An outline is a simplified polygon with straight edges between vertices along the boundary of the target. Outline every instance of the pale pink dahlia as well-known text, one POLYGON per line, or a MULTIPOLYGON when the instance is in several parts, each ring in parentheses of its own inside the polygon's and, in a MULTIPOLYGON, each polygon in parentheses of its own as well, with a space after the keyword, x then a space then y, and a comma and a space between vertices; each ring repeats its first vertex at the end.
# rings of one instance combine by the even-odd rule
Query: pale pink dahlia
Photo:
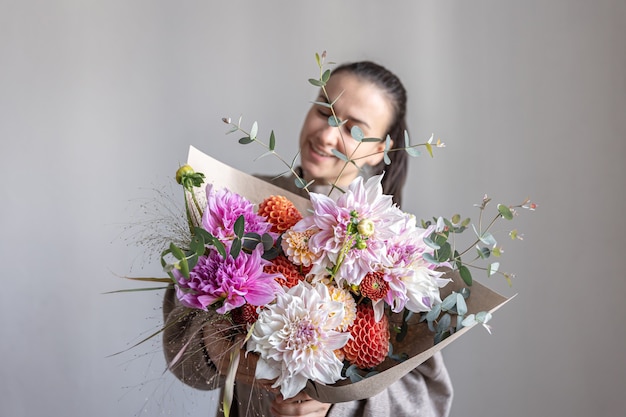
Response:
POLYGON ((341 303, 332 301, 325 285, 321 284, 312 286, 306 282, 301 282, 286 292, 278 295, 276 301, 261 311, 252 331, 251 337, 248 342, 248 350, 259 353, 255 377, 261 379, 276 380, 272 387, 279 387, 284 398, 293 397, 305 387, 308 379, 325 384, 331 384, 341 379, 342 364, 333 351, 344 346, 350 337, 349 333, 336 331, 343 319, 344 309, 341 303))
POLYGON ((187 279, 177 270, 173 270, 174 276, 178 282, 177 295, 182 304, 192 308, 205 309, 214 303, 219 302, 223 303, 216 311, 222 314, 248 303, 256 306, 260 306, 270 303, 283 289, 275 280, 278 274, 270 274, 263 272, 263 266, 269 262, 261 258, 262 248, 260 247, 249 254, 242 252, 234 260, 229 254, 225 260, 217 251, 213 251, 207 256, 201 256, 187 279))
POLYGON ((402 218, 401 212, 393 205, 391 196, 382 194, 381 175, 369 179, 364 183, 362 177, 357 177, 350 185, 347 191, 335 201, 326 195, 310 193, 314 214, 303 219, 293 229, 297 231, 316 229, 320 230, 309 238, 309 246, 311 251, 322 255, 311 272, 315 274, 324 274, 327 268, 336 268, 335 278, 341 286, 344 281, 351 285, 358 285, 367 273, 375 269, 377 265, 386 264, 385 241, 395 235, 402 218))
POLYGON ((224 242, 234 238, 234 225, 239 216, 244 215, 244 232, 262 234, 270 231, 272 224, 268 222, 266 218, 256 214, 253 204, 243 197, 225 188, 216 190, 211 183, 206 186, 207 207, 202 216, 202 224, 205 229, 214 236, 224 242))
POLYGON ((387 300, 393 311, 397 312, 406 307, 410 311, 418 312, 429 311, 435 302, 441 302, 440 295, 440 288, 446 285, 451 280, 441 278, 443 272, 436 270, 437 266, 426 261, 423 257, 424 253, 433 254, 433 249, 424 244, 424 238, 430 235, 434 231, 435 225, 425 229, 417 227, 415 219, 412 215, 405 215, 405 222, 399 233, 387 243, 388 258, 391 262, 386 269, 386 274, 390 287, 390 291, 387 300))

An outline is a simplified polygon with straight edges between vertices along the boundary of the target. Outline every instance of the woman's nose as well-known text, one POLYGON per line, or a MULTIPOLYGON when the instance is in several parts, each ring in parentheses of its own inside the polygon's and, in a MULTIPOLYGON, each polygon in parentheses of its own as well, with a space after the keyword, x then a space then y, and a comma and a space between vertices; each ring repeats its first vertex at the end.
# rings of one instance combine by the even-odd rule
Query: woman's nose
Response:
POLYGON ((321 142, 327 145, 336 145, 338 141, 339 133, 339 129, 336 127, 327 124, 320 129, 319 135, 321 142))

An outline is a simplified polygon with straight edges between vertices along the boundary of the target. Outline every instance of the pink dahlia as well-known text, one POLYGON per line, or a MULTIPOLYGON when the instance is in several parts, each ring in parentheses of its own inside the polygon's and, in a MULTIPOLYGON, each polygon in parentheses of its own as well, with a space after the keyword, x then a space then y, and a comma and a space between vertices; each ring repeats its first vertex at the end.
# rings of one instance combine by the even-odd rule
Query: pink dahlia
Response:
POLYGON ((401 212, 393 205, 391 196, 382 194, 381 175, 370 178, 365 183, 361 177, 357 177, 350 185, 347 191, 335 201, 328 196, 314 193, 310 194, 314 214, 303 219, 293 228, 297 231, 308 230, 316 230, 308 242, 312 252, 321 254, 321 259, 315 264, 311 273, 316 274, 326 274, 326 268, 336 268, 335 278, 339 284, 346 282, 351 285, 358 285, 365 276, 379 265, 386 264, 385 241, 394 236, 402 219, 401 212))
POLYGON ((433 249, 424 244, 424 238, 430 235, 434 231, 435 225, 425 229, 416 226, 415 216, 405 215, 405 220, 400 232, 387 242, 387 252, 390 263, 386 269, 386 275, 390 288, 386 302, 391 305, 393 311, 398 312, 403 308, 416 312, 430 311, 434 302, 441 302, 440 295, 440 288, 446 285, 451 280, 441 278, 443 272, 437 270, 438 265, 427 262, 423 257, 424 253, 433 254, 433 249))
POLYGON ((211 183, 206 186, 207 206, 202 217, 202 225, 208 232, 222 241, 227 241, 233 239, 234 235, 234 225, 239 216, 244 215, 244 232, 262 234, 270 231, 272 224, 268 222, 265 218, 256 213, 253 204, 243 197, 225 188, 216 190, 211 183))
POLYGON ((216 312, 223 314, 247 303, 260 307, 273 301, 277 294, 283 291, 280 285, 275 280, 278 274, 267 274, 262 267, 269 263, 261 258, 262 248, 260 247, 249 254, 242 252, 234 259, 229 254, 225 260, 217 251, 213 251, 207 256, 201 256, 187 279, 176 268, 173 272, 178 282, 177 293, 179 299, 183 305, 193 308, 204 309, 217 302, 223 302, 216 312))

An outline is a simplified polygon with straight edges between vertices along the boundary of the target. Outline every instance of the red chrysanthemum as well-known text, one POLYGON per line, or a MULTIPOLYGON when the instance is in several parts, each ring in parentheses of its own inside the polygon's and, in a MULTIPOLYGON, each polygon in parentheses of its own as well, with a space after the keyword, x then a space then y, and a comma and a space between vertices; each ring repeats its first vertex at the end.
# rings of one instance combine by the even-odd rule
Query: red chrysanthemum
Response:
POLYGON ((267 218, 267 221, 272 224, 271 232, 282 233, 293 226, 302 219, 302 215, 293 204, 293 203, 283 196, 271 196, 264 200, 259 206, 258 214, 267 218))
POLYGON ((264 266, 264 272, 268 274, 278 274, 282 275, 274 279, 281 285, 290 288, 298 284, 298 282, 304 279, 304 275, 300 273, 301 267, 293 264, 283 255, 280 255, 271 260, 271 264, 264 266))
POLYGON ((365 276, 360 285, 360 290, 362 295, 374 301, 377 301, 385 297, 389 289, 389 285, 384 279, 384 274, 381 272, 370 272, 365 276))
POLYGON ((258 318, 257 307, 247 303, 231 311, 233 321, 237 324, 243 325, 248 324, 252 324, 256 322, 258 318))
POLYGON ((382 319, 377 323, 371 305, 359 304, 357 308, 357 315, 353 325, 348 329, 352 337, 343 348, 346 359, 351 363, 362 369, 368 369, 376 366, 383 362, 388 353, 390 336, 387 316, 383 315, 382 319))

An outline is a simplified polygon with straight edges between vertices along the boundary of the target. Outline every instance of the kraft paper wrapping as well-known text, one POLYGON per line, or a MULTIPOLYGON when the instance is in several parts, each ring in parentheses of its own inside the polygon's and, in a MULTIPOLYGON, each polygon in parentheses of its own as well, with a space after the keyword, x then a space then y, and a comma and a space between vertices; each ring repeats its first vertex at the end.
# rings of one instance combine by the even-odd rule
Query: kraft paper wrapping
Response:
MULTIPOLYGON (((464 328, 434 346, 434 336, 425 322, 419 323, 419 315, 415 314, 413 322, 409 322, 409 331, 402 343, 395 342, 392 334, 393 351, 395 354, 406 353, 409 358, 403 362, 398 362, 388 358, 375 369, 381 372, 356 383, 351 383, 347 378, 332 385, 325 385, 309 381, 305 390, 310 396, 322 402, 335 403, 369 398, 379 393, 434 355, 466 333, 471 327, 464 328)), ((205 174, 207 183, 226 188, 245 197, 255 205, 272 195, 282 195, 291 200, 304 216, 311 207, 308 200, 220 162, 191 146, 188 155, 188 163, 195 171, 205 174)), ((468 314, 483 311, 493 312, 511 299, 505 297, 476 282, 470 287, 471 295, 467 300, 468 314)), ((465 286, 458 273, 449 273, 447 277, 453 280, 441 290, 442 299, 453 291, 458 291, 465 286)), ((197 194, 203 194, 205 189, 199 189, 197 194)), ((392 315, 390 322, 395 321, 392 315)))

